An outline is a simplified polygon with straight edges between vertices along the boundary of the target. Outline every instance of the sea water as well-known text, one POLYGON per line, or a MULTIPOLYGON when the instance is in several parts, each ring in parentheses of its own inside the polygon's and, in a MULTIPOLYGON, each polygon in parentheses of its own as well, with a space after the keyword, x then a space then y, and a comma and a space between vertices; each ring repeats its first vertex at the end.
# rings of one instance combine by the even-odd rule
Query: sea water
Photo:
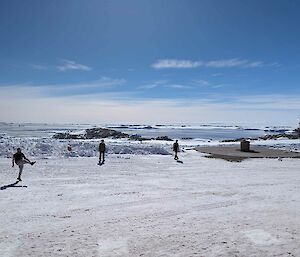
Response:
MULTIPOLYGON (((173 139, 194 139, 217 140, 221 140, 243 138, 253 138, 272 133, 273 134, 281 130, 272 129, 270 133, 270 128, 245 127, 234 125, 211 124, 189 125, 141 125, 137 124, 131 125, 113 125, 101 124, 97 125, 93 124, 64 124, 32 123, 0 123, 0 135, 4 135, 12 137, 31 137, 38 138, 45 137, 51 138, 55 133, 62 132, 81 131, 88 128, 99 127, 105 127, 117 130, 132 135, 138 135, 144 137, 157 138, 155 137, 167 136, 173 139)), ((284 128, 287 130, 290 128, 284 128)))

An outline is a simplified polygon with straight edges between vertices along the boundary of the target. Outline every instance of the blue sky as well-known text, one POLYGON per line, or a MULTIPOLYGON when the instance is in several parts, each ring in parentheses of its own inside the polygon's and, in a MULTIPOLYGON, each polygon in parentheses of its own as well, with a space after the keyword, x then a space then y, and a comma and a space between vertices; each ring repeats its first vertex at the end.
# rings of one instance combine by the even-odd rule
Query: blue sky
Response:
POLYGON ((300 89, 299 84, 300 58, 300 2, 292 0, 241 1, 237 0, 194 0, 135 1, 55 0, 50 1, 30 0, 26 1, 2 0, 0 4, 0 85, 1 101, 0 121, 83 122, 185 122, 226 122, 230 123, 253 122, 296 124, 300 114, 300 89))

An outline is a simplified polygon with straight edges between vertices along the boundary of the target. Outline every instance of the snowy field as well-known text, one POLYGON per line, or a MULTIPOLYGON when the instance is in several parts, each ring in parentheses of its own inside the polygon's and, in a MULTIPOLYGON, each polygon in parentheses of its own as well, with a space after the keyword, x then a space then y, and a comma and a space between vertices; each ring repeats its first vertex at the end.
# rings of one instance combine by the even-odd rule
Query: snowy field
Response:
MULTIPOLYGON (((112 256, 124 257, 147 256, 163 257, 214 256, 230 257, 235 256, 253 257, 282 256, 300 256, 300 168, 300 159, 285 159, 281 161, 270 159, 255 159, 237 163, 205 158, 201 153, 189 150, 179 155, 185 164, 176 163, 170 155, 109 155, 104 166, 97 166, 97 157, 77 157, 73 158, 59 157, 46 158, 36 157, 38 162, 35 166, 25 166, 22 181, 14 187, 3 188, 0 192, 0 257, 55 256, 80 256, 84 257, 97 256, 101 257, 112 256)), ((17 167, 11 169, 11 159, 0 158, 0 186, 12 184, 17 176, 17 167)))

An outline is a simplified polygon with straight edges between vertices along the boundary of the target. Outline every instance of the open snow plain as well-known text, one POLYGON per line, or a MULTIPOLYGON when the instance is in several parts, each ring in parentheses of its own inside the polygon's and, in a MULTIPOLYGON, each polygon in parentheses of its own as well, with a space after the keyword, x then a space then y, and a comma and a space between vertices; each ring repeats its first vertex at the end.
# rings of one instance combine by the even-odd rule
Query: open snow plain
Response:
POLYGON ((26 166, 23 175, 23 181, 11 187, 6 185, 14 184, 18 168, 11 169, 11 159, 1 158, 0 165, 0 235, 0 257, 55 256, 96 256, 123 256, 158 256, 162 257, 173 256, 187 257, 192 256, 246 256, 300 256, 300 176, 300 159, 284 159, 280 161, 273 159, 255 159, 237 163, 233 163, 222 160, 206 158, 201 154, 191 149, 180 155, 183 164, 175 162, 170 155, 109 155, 104 166, 97 166, 97 157, 60 158, 56 157, 47 159, 39 157, 35 166, 26 166))

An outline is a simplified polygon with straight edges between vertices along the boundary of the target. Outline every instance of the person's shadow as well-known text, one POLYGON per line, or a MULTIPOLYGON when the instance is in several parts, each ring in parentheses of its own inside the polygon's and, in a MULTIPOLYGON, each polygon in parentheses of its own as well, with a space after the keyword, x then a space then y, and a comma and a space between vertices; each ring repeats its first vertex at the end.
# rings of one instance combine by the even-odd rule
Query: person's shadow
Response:
POLYGON ((1 186, 0 189, 0 190, 4 190, 8 188, 15 187, 23 187, 27 188, 26 184, 25 186, 19 185, 17 185, 20 181, 17 180, 17 181, 11 184, 1 186))

